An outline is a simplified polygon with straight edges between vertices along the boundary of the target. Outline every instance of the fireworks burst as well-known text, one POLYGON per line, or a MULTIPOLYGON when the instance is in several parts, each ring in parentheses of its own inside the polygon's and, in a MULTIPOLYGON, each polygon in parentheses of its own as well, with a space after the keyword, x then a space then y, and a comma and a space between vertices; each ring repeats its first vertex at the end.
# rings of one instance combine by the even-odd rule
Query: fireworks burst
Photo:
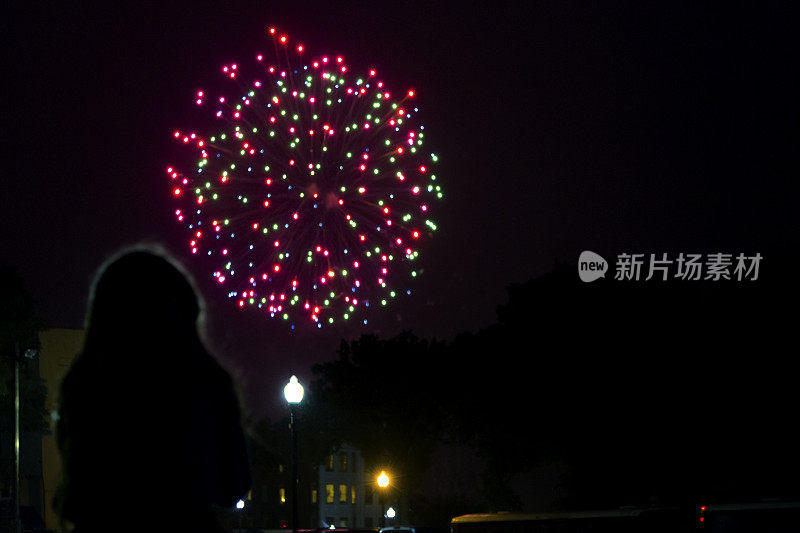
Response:
POLYGON ((430 216, 432 204, 443 196, 433 168, 438 156, 423 150, 425 127, 418 123, 414 89, 395 97, 372 69, 362 75, 352 74, 342 56, 323 56, 305 61, 306 47, 269 28, 277 59, 271 63, 258 54, 251 75, 238 63, 222 66, 222 74, 237 87, 237 95, 209 98, 205 91, 196 92, 196 105, 211 108, 211 135, 174 131, 174 138, 199 153, 195 170, 184 172, 169 166, 171 193, 180 205, 174 215, 188 228, 190 252, 207 261, 216 280, 240 308, 252 307, 293 324, 302 318, 319 326, 357 317, 366 323, 365 308, 387 305, 401 293, 410 293, 405 284, 419 274, 420 242, 432 236, 437 226, 430 216))

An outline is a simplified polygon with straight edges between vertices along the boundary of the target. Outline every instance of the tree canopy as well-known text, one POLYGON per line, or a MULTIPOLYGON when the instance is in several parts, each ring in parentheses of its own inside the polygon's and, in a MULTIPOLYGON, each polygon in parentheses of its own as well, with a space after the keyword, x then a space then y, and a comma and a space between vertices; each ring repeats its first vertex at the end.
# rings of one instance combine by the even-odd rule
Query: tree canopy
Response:
POLYGON ((330 448, 345 440, 361 450, 369 464, 390 466, 399 473, 404 490, 421 514, 445 516, 471 511, 530 510, 538 504, 524 493, 525 476, 537 471, 556 470, 560 480, 547 505, 571 509, 681 503, 682 499, 703 500, 793 495, 793 475, 800 473, 793 449, 800 446, 789 421, 793 412, 785 349, 790 340, 791 318, 780 302, 798 290, 787 271, 757 283, 599 281, 588 285, 577 278, 575 266, 559 264, 551 273, 508 287, 508 301, 497 308, 498 323, 479 331, 462 333, 450 342, 424 340, 407 331, 387 340, 370 335, 341 343, 336 359, 316 365, 304 414, 318 439, 320 461, 330 448), (464 462, 442 456, 441 451, 453 455, 469 449, 475 456, 469 467, 480 470, 476 488, 456 490, 464 462), (440 477, 437 486, 452 493, 431 493, 431 471, 440 477))

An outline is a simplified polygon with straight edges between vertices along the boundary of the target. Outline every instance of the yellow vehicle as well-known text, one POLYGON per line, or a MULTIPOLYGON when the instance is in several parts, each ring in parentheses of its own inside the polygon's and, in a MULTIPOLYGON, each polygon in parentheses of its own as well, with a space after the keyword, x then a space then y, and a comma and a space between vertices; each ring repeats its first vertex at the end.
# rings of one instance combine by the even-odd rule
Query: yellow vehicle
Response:
POLYGON ((451 533, 671 533, 696 530, 703 530, 707 533, 723 532, 728 533, 800 533, 800 501, 762 501, 750 503, 732 503, 697 505, 696 509, 675 507, 647 508, 628 507, 612 510, 524 514, 520 513, 487 513, 458 516, 451 520, 451 533))
POLYGON ((455 517, 451 521, 451 533, 606 533, 671 533, 680 530, 680 515, 677 508, 652 509, 632 508, 623 508, 612 510, 541 513, 528 514, 518 513, 494 513, 472 514, 455 517))

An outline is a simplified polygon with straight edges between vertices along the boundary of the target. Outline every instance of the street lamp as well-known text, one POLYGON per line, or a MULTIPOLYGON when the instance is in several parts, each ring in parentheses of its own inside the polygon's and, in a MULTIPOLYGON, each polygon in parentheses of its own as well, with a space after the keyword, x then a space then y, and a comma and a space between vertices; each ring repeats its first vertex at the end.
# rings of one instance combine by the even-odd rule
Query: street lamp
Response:
POLYGON ((241 533, 242 529, 242 515, 245 504, 244 500, 240 499, 241 500, 238 500, 236 504, 236 508, 238 511, 238 515, 239 529, 238 527, 239 533, 241 533))
MULTIPOLYGON (((14 476, 14 489, 13 518, 12 531, 17 532, 22 532, 22 527, 20 513, 20 490, 19 486, 20 470, 20 365, 21 359, 19 342, 15 341, 14 368, 14 456, 13 460, 14 476)), ((38 355, 38 351, 34 349, 28 349, 23 356, 27 359, 33 359, 38 355)))
POLYGON ((390 482, 390 478, 386 472, 382 470, 377 477, 376 481, 378 486, 381 490, 379 492, 379 502, 381 517, 381 527, 386 527, 386 514, 384 510, 385 504, 385 494, 390 482))
POLYGON ((289 406, 290 410, 290 428, 292 445, 292 523, 293 533, 297 533, 298 529, 298 491, 299 483, 297 463, 297 438, 296 427, 295 406, 301 402, 303 397, 304 391, 296 376, 292 375, 289 382, 284 388, 284 395, 289 406))
POLYGON ((388 487, 390 479, 389 478, 385 471, 381 471, 381 472, 377 478, 377 483, 379 487, 384 488, 388 487))

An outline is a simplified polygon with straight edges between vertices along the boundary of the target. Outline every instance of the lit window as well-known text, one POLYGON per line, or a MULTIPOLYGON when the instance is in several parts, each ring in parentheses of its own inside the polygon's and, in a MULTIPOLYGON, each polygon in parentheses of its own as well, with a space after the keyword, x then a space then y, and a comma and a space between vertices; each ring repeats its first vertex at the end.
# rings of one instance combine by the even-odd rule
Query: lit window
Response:
POLYGON ((348 454, 343 452, 344 453, 340 453, 339 461, 340 471, 345 472, 343 471, 347 471, 348 461, 348 454))
POLYGON ((339 502, 342 503, 346 503, 348 494, 347 493, 347 485, 343 484, 342 484, 340 485, 339 486, 339 502))
POLYGON ((285 503, 286 501, 285 489, 284 488, 280 488, 279 491, 279 495, 280 503, 285 503))
POLYGON ((316 489, 312 489, 311 492, 311 499, 312 503, 317 503, 318 501, 318 492, 316 489))
POLYGON ((334 485, 332 484, 326 484, 326 503, 334 503, 334 485))
POLYGON ((356 503, 356 491, 355 486, 351 486, 351 503, 354 504, 356 503))
POLYGON ((333 471, 334 467, 334 455, 330 454, 328 458, 328 462, 326 466, 327 471, 333 471))
POLYGON ((284 471, 284 467, 281 463, 280 465, 279 463, 278 468, 279 473, 285 472, 284 471))

